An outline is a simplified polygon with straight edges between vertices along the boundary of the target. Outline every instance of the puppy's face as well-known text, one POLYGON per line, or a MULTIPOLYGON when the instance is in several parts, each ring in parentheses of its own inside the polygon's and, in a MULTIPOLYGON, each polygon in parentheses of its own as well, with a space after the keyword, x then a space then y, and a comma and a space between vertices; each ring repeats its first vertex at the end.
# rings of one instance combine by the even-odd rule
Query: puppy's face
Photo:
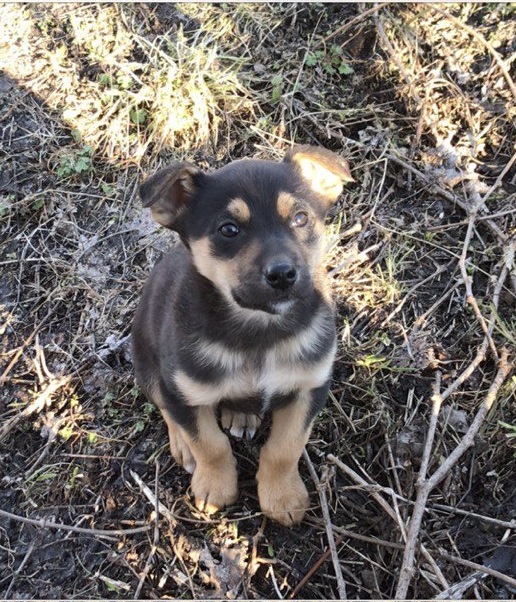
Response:
POLYGON ((324 205, 307 188, 288 164, 251 161, 243 161, 234 163, 206 178, 202 189, 184 216, 183 236, 191 250, 193 262, 200 273, 214 283, 229 302, 242 308, 270 313, 284 313, 296 300, 310 292, 314 273, 321 260, 324 248, 323 233, 324 205))
POLYGON ((251 160, 237 161, 209 175, 189 165, 178 165, 166 168, 145 183, 140 190, 145 205, 151 206, 154 218, 164 225, 178 231, 191 252, 193 262, 198 272, 213 283, 231 305, 240 309, 276 314, 284 314, 300 299, 311 294, 314 276, 324 253, 324 219, 326 212, 341 192, 343 183, 351 180, 346 160, 330 152, 310 147, 299 147, 289 153, 282 163, 251 160))

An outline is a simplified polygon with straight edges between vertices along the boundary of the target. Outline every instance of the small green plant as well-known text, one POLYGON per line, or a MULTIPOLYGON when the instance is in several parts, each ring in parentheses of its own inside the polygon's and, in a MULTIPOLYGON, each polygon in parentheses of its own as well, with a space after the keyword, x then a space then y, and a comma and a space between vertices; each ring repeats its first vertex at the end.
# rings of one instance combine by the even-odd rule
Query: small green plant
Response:
POLYGON ((59 434, 66 442, 71 437, 73 436, 75 431, 73 429, 71 425, 66 425, 68 426, 65 426, 59 430, 59 434))
POLYGON ((156 407, 151 403, 146 402, 143 406, 143 415, 136 423, 134 429, 136 433, 143 431, 146 425, 151 421, 151 416, 155 413, 156 407))
POLYGON ((65 487, 70 493, 75 487, 78 479, 82 477, 83 475, 79 473, 79 468, 78 466, 74 466, 69 477, 69 479, 68 483, 65 487))
POLYGON ((130 110, 130 118, 133 124, 138 125, 142 125, 146 123, 147 119, 147 112, 144 108, 136 109, 138 108, 134 108, 130 110))
POLYGON ((89 444, 95 444, 98 440, 98 436, 96 433, 92 432, 88 432, 87 435, 87 440, 89 444))
POLYGON ((115 187, 105 182, 100 182, 100 187, 102 191, 106 196, 111 197, 115 195, 116 191, 115 187))
POLYGON ((357 360, 356 361, 357 366, 367 368, 372 368, 377 369, 388 368, 390 363, 388 359, 384 357, 373 355, 369 355, 357 360))
POLYGON ((330 47, 329 52, 322 50, 316 50, 307 54, 306 65, 309 67, 314 67, 319 66, 330 75, 340 74, 345 76, 354 73, 353 69, 344 59, 342 55, 342 48, 335 44, 330 47))
POLYGON ((114 406, 113 403, 116 398, 114 394, 110 392, 106 392, 103 399, 101 403, 102 407, 111 419, 116 419, 119 417, 120 413, 119 409, 114 406))
POLYGON ((0 200, 0 218, 9 213, 9 206, 7 203, 2 200, 0 200))
POLYGON ((119 70, 114 76, 110 73, 101 73, 98 78, 98 83, 104 88, 114 88, 120 90, 129 90, 133 84, 133 80, 130 75, 119 70))
POLYGON ((272 90, 272 102, 279 102, 282 92, 283 78, 280 74, 276 74, 271 78, 272 90))
POLYGON ((91 147, 85 144, 82 148, 71 154, 64 155, 61 159, 56 171, 58 177, 67 179, 73 176, 87 174, 93 171, 92 153, 93 151, 91 147))
POLYGON ((511 439, 516 439, 516 424, 510 424, 502 421, 498 421, 498 424, 507 431, 505 434, 506 438, 511 439))

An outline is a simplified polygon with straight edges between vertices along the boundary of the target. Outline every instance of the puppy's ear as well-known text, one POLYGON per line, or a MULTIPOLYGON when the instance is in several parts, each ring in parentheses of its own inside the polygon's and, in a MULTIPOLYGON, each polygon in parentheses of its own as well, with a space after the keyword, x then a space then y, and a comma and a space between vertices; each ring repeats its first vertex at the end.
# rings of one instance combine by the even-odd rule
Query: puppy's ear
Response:
POLYGON ((328 209, 336 201, 341 193, 345 183, 354 181, 351 175, 347 160, 333 152, 323 148, 306 145, 300 145, 293 148, 286 153, 284 161, 292 163, 310 188, 327 202, 328 209))
POLYGON ((190 200, 196 193, 202 172, 193 165, 186 163, 175 163, 162 169, 148 179, 140 186, 139 191, 143 206, 150 207, 153 219, 167 228, 175 229, 178 220, 186 208, 190 200))

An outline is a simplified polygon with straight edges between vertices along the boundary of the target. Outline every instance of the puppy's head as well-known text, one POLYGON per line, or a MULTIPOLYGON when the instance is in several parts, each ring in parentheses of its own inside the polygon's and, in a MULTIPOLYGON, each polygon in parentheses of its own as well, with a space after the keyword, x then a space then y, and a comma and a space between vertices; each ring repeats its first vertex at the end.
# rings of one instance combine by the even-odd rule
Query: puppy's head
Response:
POLYGON ((344 184, 352 180, 347 160, 327 150, 308 146, 299 146, 287 152, 283 162, 252 160, 236 161, 211 174, 206 174, 191 164, 177 163, 163 169, 143 183, 139 190, 145 207, 150 207, 154 220, 178 233, 191 252, 193 262, 198 272, 213 283, 232 306, 270 314, 283 314, 298 301, 313 292, 313 279, 324 253, 324 216, 341 193, 344 184))

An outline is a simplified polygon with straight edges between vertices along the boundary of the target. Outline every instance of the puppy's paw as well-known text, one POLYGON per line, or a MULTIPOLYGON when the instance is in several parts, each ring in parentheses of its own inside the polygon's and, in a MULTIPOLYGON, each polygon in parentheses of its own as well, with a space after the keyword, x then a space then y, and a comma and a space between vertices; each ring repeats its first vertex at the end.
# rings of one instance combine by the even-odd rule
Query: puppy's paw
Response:
POLYGON ((198 509, 207 513, 211 514, 224 507, 230 505, 236 501, 238 496, 236 461, 232 455, 223 465, 215 467, 212 465, 197 465, 193 475, 191 485, 195 500, 195 504, 198 509))
POLYGON ((241 438, 252 439, 261 423, 262 419, 260 415, 254 414, 246 414, 239 412, 235 412, 224 407, 221 412, 221 420, 222 428, 230 431, 230 432, 234 437, 241 438))
POLYGON ((309 496, 306 488, 297 471, 294 474, 286 478, 270 475, 266 477, 259 473, 257 476, 258 480, 258 493, 261 510, 268 517, 283 525, 290 527, 301 522, 309 505, 309 496))
POLYGON ((181 434, 179 428, 171 429, 169 427, 169 437, 171 453, 175 461, 191 474, 195 472, 196 462, 188 445, 181 434))

